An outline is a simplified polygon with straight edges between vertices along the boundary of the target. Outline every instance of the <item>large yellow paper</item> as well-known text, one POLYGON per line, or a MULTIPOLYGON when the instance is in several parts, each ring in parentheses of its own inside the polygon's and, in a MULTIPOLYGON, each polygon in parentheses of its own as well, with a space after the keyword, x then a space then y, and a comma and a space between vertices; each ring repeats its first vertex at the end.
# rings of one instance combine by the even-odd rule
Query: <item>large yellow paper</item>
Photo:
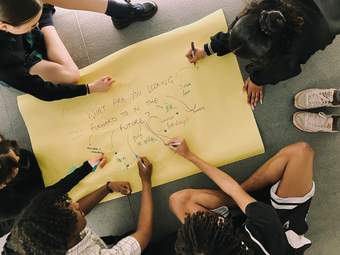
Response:
MULTIPOLYGON (((176 136, 184 136, 192 150, 209 162, 218 166, 263 153, 264 149, 252 112, 246 102, 246 98, 242 91, 243 83, 236 59, 233 53, 223 57, 209 57, 195 65, 189 64, 184 56, 193 40, 199 46, 208 41, 210 36, 219 31, 227 31, 224 13, 220 10, 195 23, 138 43, 113 54, 81 70, 81 82, 90 82, 104 75, 111 75, 117 81, 109 92, 54 102, 44 102, 27 95, 18 97, 18 104, 28 129, 34 152, 41 168, 46 185, 51 185, 72 171, 75 166, 94 156, 96 151, 102 151, 108 156, 109 162, 103 169, 98 169, 87 177, 70 192, 72 199, 78 199, 99 187, 109 180, 122 181, 130 181, 134 193, 141 190, 135 154, 148 156, 154 166, 152 181, 154 186, 161 185, 199 172, 196 167, 170 150, 163 144, 170 138, 176 136)), ((113 195, 106 198, 107 201, 119 195, 113 195)))

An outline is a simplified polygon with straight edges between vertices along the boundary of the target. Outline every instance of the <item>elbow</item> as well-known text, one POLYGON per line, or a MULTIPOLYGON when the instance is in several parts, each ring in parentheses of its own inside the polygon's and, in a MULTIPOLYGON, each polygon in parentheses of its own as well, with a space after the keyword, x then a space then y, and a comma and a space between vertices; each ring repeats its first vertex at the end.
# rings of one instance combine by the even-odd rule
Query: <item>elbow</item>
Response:
POLYGON ((35 97, 43 101, 50 102, 57 100, 58 100, 58 98, 52 97, 48 95, 32 95, 35 97))

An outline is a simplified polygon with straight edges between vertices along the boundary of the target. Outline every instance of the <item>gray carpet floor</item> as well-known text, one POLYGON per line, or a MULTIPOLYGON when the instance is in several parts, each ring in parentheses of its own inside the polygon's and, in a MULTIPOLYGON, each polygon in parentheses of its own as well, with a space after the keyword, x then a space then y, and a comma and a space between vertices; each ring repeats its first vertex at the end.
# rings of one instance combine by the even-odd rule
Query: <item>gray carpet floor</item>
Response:
MULTIPOLYGON (((266 87, 264 104, 256 108, 254 112, 266 149, 266 154, 223 167, 229 173, 240 181, 247 177, 272 155, 286 145, 300 141, 305 141, 312 145, 316 153, 315 169, 316 195, 311 207, 309 218, 310 229, 307 235, 313 242, 312 248, 307 251, 306 255, 335 255, 339 254, 340 242, 340 223, 339 219, 340 199, 340 186, 338 182, 340 177, 339 158, 340 150, 338 134, 309 134, 298 131, 291 123, 292 115, 295 111, 292 102, 294 94, 302 89, 314 87, 326 88, 340 86, 340 38, 337 38, 332 45, 314 55, 303 68, 303 73, 299 76, 281 83, 277 86, 266 87)), ((80 68, 96 61, 118 50, 144 39, 152 37, 197 20, 218 9, 223 8, 229 24, 244 6, 244 1, 234 0, 156 0, 159 6, 159 11, 153 19, 142 23, 135 24, 119 32, 113 28, 110 18, 100 14, 87 12, 58 9, 55 18, 55 24, 60 35, 72 56, 80 68)), ((204 188, 212 188, 216 186, 204 176, 200 174, 154 188, 155 210, 155 221, 154 240, 159 239, 178 228, 178 223, 168 210, 168 198, 170 194, 180 189, 189 187, 204 188)), ((134 228, 129 205, 126 197, 99 205, 88 217, 89 225, 100 235, 120 234, 134 228)), ((19 93, 13 90, 0 86, 0 132, 10 138, 18 140, 23 147, 30 148, 30 143, 26 128, 20 115, 16 103, 16 97, 19 93)), ((134 214, 138 213, 140 194, 132 196, 134 214)), ((327 109, 325 112, 340 113, 338 109, 327 109)), ((244 63, 240 61, 241 69, 245 68, 244 63)))

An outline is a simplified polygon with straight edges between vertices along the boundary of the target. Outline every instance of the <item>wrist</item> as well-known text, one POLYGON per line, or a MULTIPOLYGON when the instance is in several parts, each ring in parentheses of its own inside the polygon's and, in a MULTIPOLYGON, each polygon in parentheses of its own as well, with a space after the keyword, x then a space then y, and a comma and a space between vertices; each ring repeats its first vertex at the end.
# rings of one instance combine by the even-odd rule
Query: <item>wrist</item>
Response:
POLYGON ((114 191, 115 190, 111 187, 111 183, 109 180, 106 184, 106 189, 108 193, 113 193, 114 191))
POLYGON ((152 185, 151 182, 151 178, 150 180, 146 180, 142 179, 142 184, 143 188, 147 188, 150 187, 150 189, 152 185))
POLYGON ((88 92, 89 94, 94 93, 95 93, 94 83, 93 85, 93 83, 89 83, 87 86, 88 88, 88 92))
POLYGON ((90 89, 89 84, 84 85, 86 86, 87 95, 88 94, 92 93, 90 91, 90 89))
POLYGON ((195 160, 196 156, 191 152, 190 152, 186 154, 185 157, 187 160, 191 161, 195 160))

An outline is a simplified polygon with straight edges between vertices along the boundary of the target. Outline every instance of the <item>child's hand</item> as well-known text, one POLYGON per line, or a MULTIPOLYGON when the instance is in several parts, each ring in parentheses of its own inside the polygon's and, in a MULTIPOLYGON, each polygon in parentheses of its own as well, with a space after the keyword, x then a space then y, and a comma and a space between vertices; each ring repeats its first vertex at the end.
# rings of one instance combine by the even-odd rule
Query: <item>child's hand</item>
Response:
POLYGON ((167 143, 168 147, 180 155, 185 158, 189 158, 189 157, 191 154, 191 152, 186 142, 183 138, 179 137, 177 137, 172 139, 167 143))
POLYGON ((263 86, 259 86, 254 83, 248 78, 245 82, 243 89, 247 92, 248 102, 253 110, 254 110, 258 103, 262 104, 263 98, 263 86))
POLYGON ((149 160, 145 157, 141 157, 138 161, 139 174, 142 181, 143 182, 151 183, 152 169, 153 166, 152 165, 149 160))
POLYGON ((93 167, 95 167, 100 166, 98 167, 103 168, 107 162, 107 160, 105 156, 103 155, 105 154, 99 154, 98 156, 91 158, 93 159, 88 160, 88 163, 93 167))
POLYGON ((111 190, 115 192, 118 192, 124 195, 128 195, 131 194, 131 187, 129 182, 110 182, 109 185, 111 190))
POLYGON ((190 63, 192 63, 196 64, 198 60, 200 60, 204 58, 205 56, 206 58, 206 54, 204 50, 205 49, 197 48, 196 47, 195 52, 193 56, 193 52, 191 48, 186 55, 186 56, 188 59, 190 63))
POLYGON ((105 76, 99 79, 94 82, 93 82, 88 85, 89 87, 90 93, 103 92, 104 92, 108 91, 111 87, 112 83, 114 82, 111 77, 107 76, 105 76))

